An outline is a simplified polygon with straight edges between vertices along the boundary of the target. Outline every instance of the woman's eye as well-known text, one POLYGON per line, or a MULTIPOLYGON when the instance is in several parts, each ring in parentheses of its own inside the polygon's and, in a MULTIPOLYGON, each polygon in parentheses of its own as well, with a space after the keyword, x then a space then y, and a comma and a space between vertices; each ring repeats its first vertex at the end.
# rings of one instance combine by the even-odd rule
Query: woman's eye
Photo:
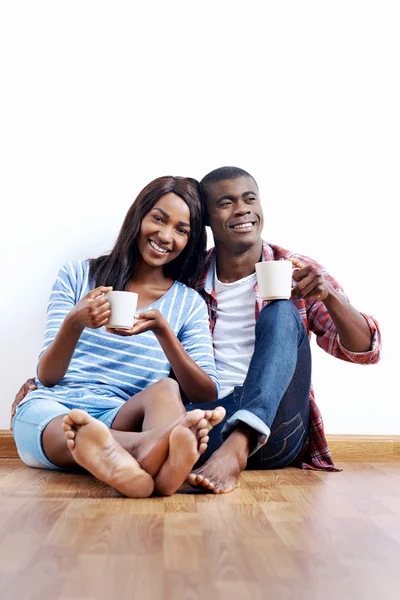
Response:
POLYGON ((163 222, 162 218, 161 217, 157 215, 153 215, 154 220, 157 222, 163 222))

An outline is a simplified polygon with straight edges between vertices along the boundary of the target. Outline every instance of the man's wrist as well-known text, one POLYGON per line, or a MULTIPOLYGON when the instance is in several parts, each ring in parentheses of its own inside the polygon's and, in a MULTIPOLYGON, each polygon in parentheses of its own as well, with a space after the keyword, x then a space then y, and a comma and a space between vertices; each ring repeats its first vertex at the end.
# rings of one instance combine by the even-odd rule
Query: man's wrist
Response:
POLYGON ((325 305, 328 309, 329 311, 329 305, 334 304, 339 301, 341 303, 342 303, 342 299, 341 297, 332 285, 329 284, 327 296, 322 300, 325 305))

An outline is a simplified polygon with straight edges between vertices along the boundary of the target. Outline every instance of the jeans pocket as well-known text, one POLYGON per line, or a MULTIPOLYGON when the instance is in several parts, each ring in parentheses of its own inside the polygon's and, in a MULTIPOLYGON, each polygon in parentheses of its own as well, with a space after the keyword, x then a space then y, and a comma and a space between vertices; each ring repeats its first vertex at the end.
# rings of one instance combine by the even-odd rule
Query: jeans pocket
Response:
POLYGON ((275 462, 279 462, 289 456, 294 459, 291 455, 295 453, 297 449, 300 450, 300 443, 305 434, 305 430, 301 414, 300 412, 289 420, 280 424, 278 427, 271 431, 270 437, 265 445, 261 449, 261 461, 264 463, 275 462))

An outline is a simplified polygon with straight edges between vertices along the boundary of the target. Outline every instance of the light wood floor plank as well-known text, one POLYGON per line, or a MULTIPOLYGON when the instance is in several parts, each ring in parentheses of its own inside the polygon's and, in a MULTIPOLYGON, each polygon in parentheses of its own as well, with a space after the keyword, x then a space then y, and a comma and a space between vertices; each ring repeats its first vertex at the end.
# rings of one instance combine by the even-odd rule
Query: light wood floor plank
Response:
POLYGON ((183 492, 167 498, 127 499, 88 475, 30 469, 17 460, 2 460, 0 465, 0 597, 6 600, 97 600, 166 599, 277 600, 377 600, 400 600, 400 463, 342 463, 343 473, 327 473, 289 469, 267 472, 246 472, 241 475, 241 487, 229 494, 216 496, 199 493, 186 487, 183 492))

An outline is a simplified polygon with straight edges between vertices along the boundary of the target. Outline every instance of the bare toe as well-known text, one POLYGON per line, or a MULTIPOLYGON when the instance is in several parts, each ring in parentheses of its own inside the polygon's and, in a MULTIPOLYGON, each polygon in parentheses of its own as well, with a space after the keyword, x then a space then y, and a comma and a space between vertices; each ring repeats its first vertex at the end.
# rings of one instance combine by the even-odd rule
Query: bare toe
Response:
POLYGON ((193 486, 196 485, 196 474, 191 472, 187 479, 187 482, 191 485, 193 486))
POLYGON ((207 429, 207 431, 209 430, 209 426, 208 421, 206 418, 202 418, 196 425, 196 429, 198 430, 207 429))
POLYGON ((226 412, 225 408, 221 406, 218 407, 212 411, 212 416, 210 419, 212 426, 214 426, 219 423, 225 418, 226 412))
POLYGON ((200 442, 198 446, 198 450, 200 455, 204 453, 206 450, 208 446, 208 444, 204 442, 200 442))
POLYGON ((67 414, 63 417, 63 421, 62 428, 65 425, 70 428, 74 424, 69 414, 67 414))
POLYGON ((203 483, 202 485, 208 489, 213 491, 215 488, 216 487, 214 483, 208 479, 206 478, 203 479, 203 483))
POLYGON ((71 421, 71 425, 85 425, 89 423, 92 419, 89 414, 85 411, 81 409, 72 409, 69 414, 69 416, 71 421))

